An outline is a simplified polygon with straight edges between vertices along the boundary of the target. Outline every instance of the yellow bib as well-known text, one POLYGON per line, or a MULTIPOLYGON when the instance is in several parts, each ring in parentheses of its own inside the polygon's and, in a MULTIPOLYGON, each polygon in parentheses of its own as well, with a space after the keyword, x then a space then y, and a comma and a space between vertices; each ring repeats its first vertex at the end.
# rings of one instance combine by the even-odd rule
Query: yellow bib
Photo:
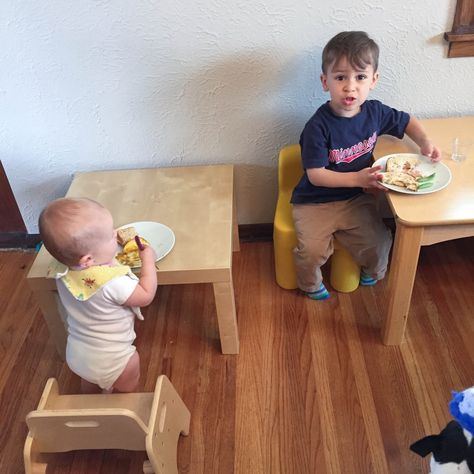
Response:
POLYGON ((132 272, 130 268, 121 264, 111 265, 92 266, 88 268, 79 270, 73 270, 54 260, 50 265, 48 269, 47 277, 57 279, 61 279, 65 286, 76 299, 82 301, 87 300, 91 297, 106 284, 110 281, 120 276, 131 275, 133 279, 138 279, 132 272))

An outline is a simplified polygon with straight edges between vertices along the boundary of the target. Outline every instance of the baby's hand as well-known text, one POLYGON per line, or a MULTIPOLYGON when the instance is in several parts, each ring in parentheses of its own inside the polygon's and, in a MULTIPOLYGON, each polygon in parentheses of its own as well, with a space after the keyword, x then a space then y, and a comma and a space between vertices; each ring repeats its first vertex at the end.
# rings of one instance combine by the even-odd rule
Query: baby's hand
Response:
POLYGON ((357 173, 359 180, 359 187, 366 188, 373 188, 380 189, 386 191, 388 190, 380 182, 382 179, 382 175, 379 173, 383 167, 379 166, 375 166, 373 167, 365 168, 361 170, 357 173))
POLYGON ((139 251, 143 251, 145 247, 142 242, 139 236, 137 235, 135 235, 134 239, 137 246, 139 250, 139 251))
POLYGON ((139 281, 137 286, 132 294, 124 304, 126 306, 146 306, 150 304, 155 296, 157 285, 157 274, 155 266, 156 255, 154 250, 150 245, 144 246, 136 236, 135 241, 137 244, 142 263, 140 271, 139 281))
POLYGON ((142 262, 145 261, 155 262, 156 258, 156 254, 153 248, 149 245, 143 245, 138 235, 135 236, 135 241, 137 245, 142 262))
POLYGON ((156 259, 156 254, 154 250, 150 245, 146 246, 141 245, 141 249, 139 246, 139 250, 140 258, 143 262, 150 261, 154 263, 156 259))
POLYGON ((433 144, 430 139, 427 139, 422 142, 420 149, 421 154, 427 156, 431 158, 431 161, 435 162, 440 161, 441 157, 441 152, 438 147, 433 144))

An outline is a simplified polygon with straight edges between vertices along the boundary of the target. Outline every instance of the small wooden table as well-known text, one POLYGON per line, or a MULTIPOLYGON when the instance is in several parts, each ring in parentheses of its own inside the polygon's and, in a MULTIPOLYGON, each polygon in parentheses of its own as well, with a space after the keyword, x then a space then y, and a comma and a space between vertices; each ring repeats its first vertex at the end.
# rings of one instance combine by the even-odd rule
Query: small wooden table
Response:
MULTIPOLYGON (((383 342, 388 345, 399 345, 402 341, 407 320, 420 249, 421 246, 474 235, 474 116, 421 120, 430 137, 442 151, 442 161, 450 168, 452 175, 452 182, 443 190, 429 194, 416 196, 389 191, 386 196, 396 219, 396 233, 389 274, 389 299, 383 331, 383 342), (452 141, 456 136, 462 141, 471 143, 466 161, 456 162, 451 160, 452 141)), ((419 153, 419 148, 407 137, 401 141, 387 137, 381 137, 375 149, 375 156, 380 157, 388 154, 400 152, 412 152, 419 153)))
MULTIPOLYGON (((110 210, 116 227, 136 221, 155 221, 165 224, 174 231, 177 240, 173 249, 163 260, 158 261, 158 285, 174 284, 213 283, 222 353, 227 354, 238 354, 239 345, 232 275, 232 250, 239 250, 232 165, 201 166, 105 171, 79 173, 75 176, 67 194, 68 197, 87 197, 98 201, 110 210)), ((45 277, 51 257, 43 246, 36 258, 27 277, 30 286, 33 290, 60 355, 64 358, 66 341, 65 316, 58 299, 55 281, 45 277)))

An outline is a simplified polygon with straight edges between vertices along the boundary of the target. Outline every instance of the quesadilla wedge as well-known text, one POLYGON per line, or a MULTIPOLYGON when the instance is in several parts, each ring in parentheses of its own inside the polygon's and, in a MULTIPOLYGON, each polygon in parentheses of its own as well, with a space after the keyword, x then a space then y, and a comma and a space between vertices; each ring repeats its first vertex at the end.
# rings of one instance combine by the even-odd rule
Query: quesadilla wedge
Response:
POLYGON ((417 187, 418 189, 416 178, 405 173, 401 172, 385 172, 381 173, 382 177, 382 183, 403 187, 413 191, 417 191, 417 187))
POLYGON ((398 174, 404 173, 414 177, 418 177, 422 175, 416 168, 420 161, 418 158, 411 156, 405 157, 407 156, 393 156, 387 160, 386 169, 387 172, 398 174))
POLYGON ((410 156, 393 156, 387 160, 386 167, 386 172, 381 173, 382 177, 382 183, 392 185, 399 186, 415 192, 424 189, 428 188, 434 184, 435 172, 425 177, 423 174, 417 167, 421 162, 418 158, 410 156))

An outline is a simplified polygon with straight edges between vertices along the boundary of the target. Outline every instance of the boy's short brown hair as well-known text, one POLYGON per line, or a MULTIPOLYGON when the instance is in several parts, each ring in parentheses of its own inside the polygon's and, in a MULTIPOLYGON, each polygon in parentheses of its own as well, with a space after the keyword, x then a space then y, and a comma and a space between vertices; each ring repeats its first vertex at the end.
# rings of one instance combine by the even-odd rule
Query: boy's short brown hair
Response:
POLYGON ((346 31, 338 34, 331 39, 326 45, 323 50, 322 57, 322 72, 326 75, 329 67, 343 57, 346 57, 349 62, 354 68, 363 69, 369 65, 373 66, 374 72, 376 72, 378 67, 379 49, 378 45, 364 31, 346 31))

